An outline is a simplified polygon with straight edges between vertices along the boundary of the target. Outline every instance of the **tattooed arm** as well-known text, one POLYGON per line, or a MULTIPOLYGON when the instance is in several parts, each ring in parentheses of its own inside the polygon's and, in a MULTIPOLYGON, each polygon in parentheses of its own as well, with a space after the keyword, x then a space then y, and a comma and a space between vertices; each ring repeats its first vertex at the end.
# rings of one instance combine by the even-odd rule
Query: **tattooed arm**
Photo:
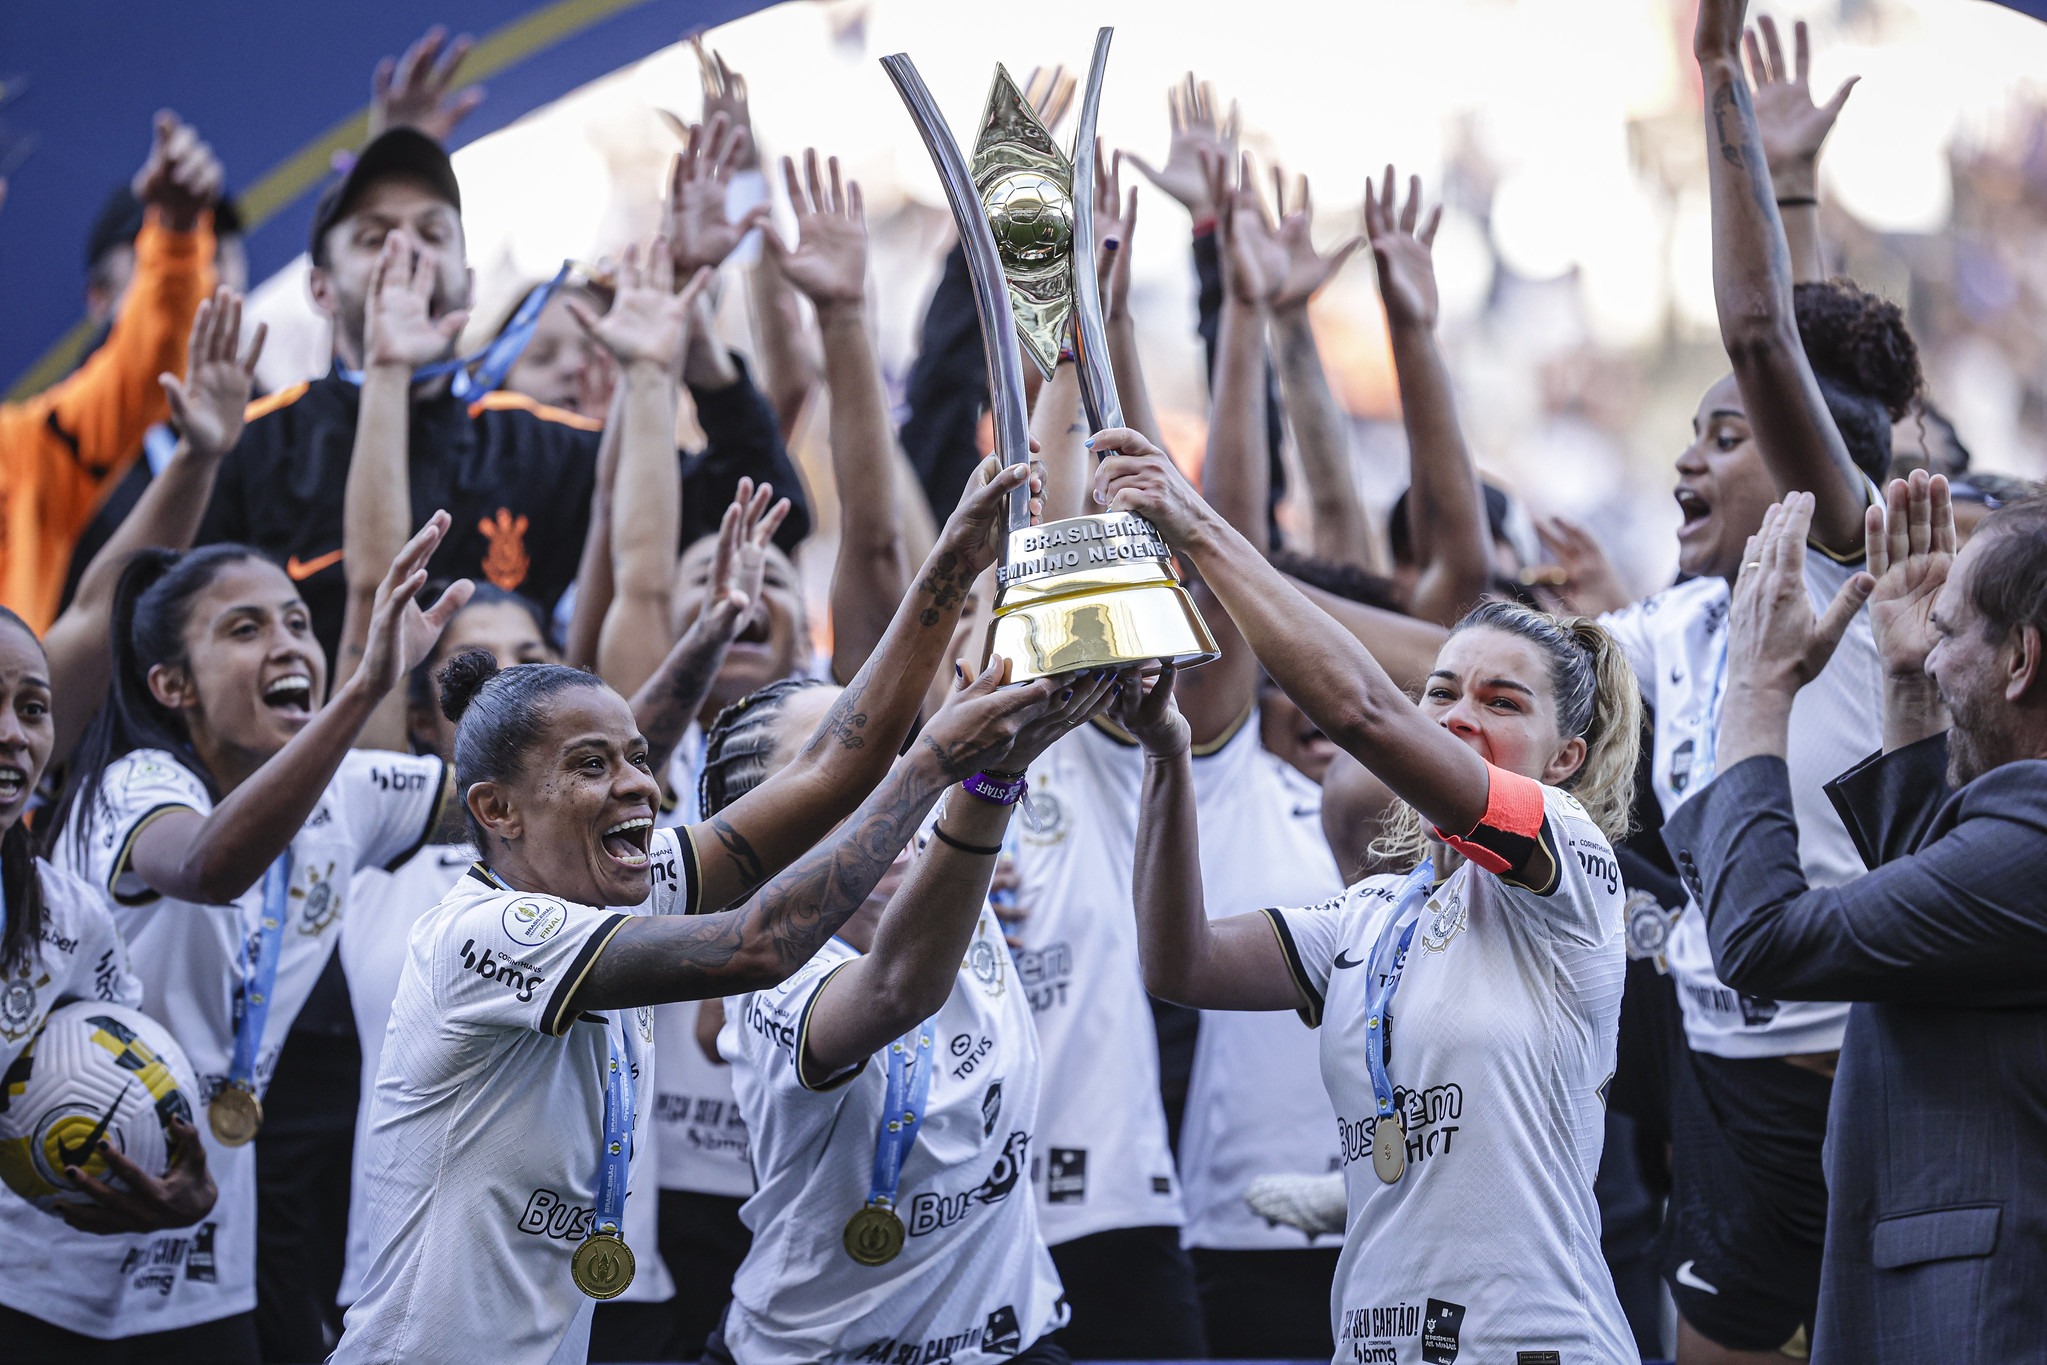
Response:
POLYGON ((1703 0, 1694 41, 1703 83, 1712 210, 1714 282, 1721 332, 1754 437, 1779 494, 1810 490, 1817 500, 1812 529, 1814 542, 1841 555, 1860 551, 1867 489, 1827 408, 1801 342, 1794 305, 1794 273, 1741 56, 1745 0, 1703 0))
MULTIPOLYGON (((1051 679, 998 691, 1006 669, 998 659, 933 722, 850 819, 740 908, 706 916, 636 916, 623 925, 602 952, 573 998, 572 1011, 615 1009, 732 994, 773 987, 795 971, 860 908, 943 792, 984 764, 1003 760, 1024 728, 1045 715, 1055 694, 1051 679)), ((979 874, 984 888, 992 858, 979 874)))
POLYGON ((995 558, 1009 494, 1028 477, 1023 467, 999 467, 992 456, 983 463, 877 647, 793 761, 721 814, 691 830, 700 863, 703 905, 720 908, 735 904, 823 837, 880 781, 910 730, 923 697, 948 648, 955 623, 976 575, 995 558))

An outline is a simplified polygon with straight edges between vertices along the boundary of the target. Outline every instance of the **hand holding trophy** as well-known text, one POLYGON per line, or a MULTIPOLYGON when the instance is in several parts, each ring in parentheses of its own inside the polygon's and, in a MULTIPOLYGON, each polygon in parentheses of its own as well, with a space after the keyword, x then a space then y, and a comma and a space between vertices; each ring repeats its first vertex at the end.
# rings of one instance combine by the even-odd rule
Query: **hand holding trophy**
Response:
MULTIPOLYGON (((1030 459, 1022 364, 1024 353, 1049 378, 1070 329, 1088 423, 1096 430, 1123 425, 1109 360, 1097 277, 1093 201, 1097 111, 1112 29, 1099 29, 1070 158, 1062 151, 1005 69, 998 64, 970 166, 907 54, 882 58, 935 162, 965 250, 990 367, 990 391, 996 450, 1006 465, 1030 459)), ((1012 500, 994 615, 993 651, 1012 661, 1012 682, 1077 670, 1168 660, 1184 668, 1216 659, 1217 647, 1173 567, 1168 548, 1149 522, 1128 513, 1097 514, 1031 526, 1021 490, 1012 500)))

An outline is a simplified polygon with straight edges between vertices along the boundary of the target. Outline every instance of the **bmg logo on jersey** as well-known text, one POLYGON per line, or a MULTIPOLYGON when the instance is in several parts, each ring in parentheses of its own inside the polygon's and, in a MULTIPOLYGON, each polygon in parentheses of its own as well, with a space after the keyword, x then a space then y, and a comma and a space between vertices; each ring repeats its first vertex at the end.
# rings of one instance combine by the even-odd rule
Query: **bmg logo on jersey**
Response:
POLYGON ((426 790, 431 773, 424 770, 408 770, 393 766, 373 768, 371 775, 373 781, 380 790, 395 793, 408 793, 426 790))
POLYGON ((473 939, 467 940, 460 951, 466 968, 486 980, 496 981, 516 993, 516 999, 521 1003, 530 1003, 546 979, 544 975, 531 969, 528 965, 506 956, 498 956, 488 947, 477 953, 473 939))

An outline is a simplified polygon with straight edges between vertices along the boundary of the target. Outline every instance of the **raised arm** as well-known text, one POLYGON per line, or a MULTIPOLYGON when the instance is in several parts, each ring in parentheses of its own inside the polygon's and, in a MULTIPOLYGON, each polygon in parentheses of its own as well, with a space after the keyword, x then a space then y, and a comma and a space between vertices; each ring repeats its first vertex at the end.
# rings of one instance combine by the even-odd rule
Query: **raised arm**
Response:
POLYGON ((1191 1007, 1242 1010, 1282 1010, 1304 1004, 1268 920, 1255 912, 1213 921, 1206 915, 1191 762, 1191 732, 1173 702, 1174 669, 1168 664, 1146 692, 1127 687, 1111 713, 1121 726, 1139 739, 1146 753, 1132 885, 1145 989, 1160 998, 1191 1007))
POLYGON ((1278 235, 1286 253, 1286 269, 1272 303, 1272 330, 1276 372, 1309 497, 1313 553, 1317 559, 1378 571, 1383 563, 1383 552, 1356 487, 1346 420, 1327 381, 1310 318, 1309 303, 1336 275, 1365 238, 1352 236, 1326 254, 1317 250, 1311 238, 1312 210, 1309 181, 1300 176, 1294 207, 1287 211, 1284 176, 1274 169, 1275 195, 1282 214, 1278 235))
POLYGON ((1820 546, 1842 555, 1860 551, 1866 488, 1828 411, 1800 339, 1793 296, 1794 272, 1741 59, 1745 0, 1702 0, 1694 40, 1704 91, 1713 232, 1714 285, 1721 333, 1759 450, 1780 494, 1802 489, 1815 494, 1814 538, 1820 546))
POLYGON ((1439 204, 1422 223, 1420 178, 1410 176, 1406 203, 1396 211, 1395 168, 1387 166, 1382 187, 1367 183, 1365 218, 1385 310, 1410 453, 1411 488, 1407 509, 1408 525, 1418 572, 1408 609, 1416 617, 1448 627, 1458 621, 1489 585, 1491 538, 1480 479, 1461 432, 1451 380, 1435 334, 1439 308, 1431 245, 1442 213, 1439 204))
POLYGON ((1773 191, 1788 246, 1795 284, 1823 280, 1827 274, 1819 229, 1818 164, 1821 149, 1858 77, 1849 77, 1825 105, 1815 105, 1809 81, 1810 52, 1807 25, 1801 20, 1794 25, 1795 65, 1787 65, 1775 21, 1766 14, 1744 37, 1752 79, 1755 114, 1773 191))
MULTIPOLYGON (((344 491, 345 603, 342 630, 333 667, 333 686, 338 693, 362 664, 379 593, 390 565, 407 543, 412 514, 409 451, 409 416, 414 370, 441 357, 468 318, 463 309, 435 319, 430 310, 435 272, 403 228, 390 231, 371 274, 365 306, 363 377, 356 429, 344 491)), ((406 750, 405 696, 394 689, 360 730, 360 747, 406 750)))
POLYGON ((831 589, 834 677, 843 682, 857 672, 878 643, 906 586, 909 568, 895 496, 894 437, 883 380, 870 333, 866 299, 867 238, 859 183, 842 181, 837 158, 830 158, 826 175, 814 149, 807 151, 802 180, 792 159, 782 159, 783 175, 800 237, 794 248, 768 232, 764 256, 814 304, 823 341, 826 385, 830 396, 829 443, 839 508, 839 538, 831 589))
POLYGON ((393 561, 378 593, 363 664, 296 735, 204 817, 192 811, 173 811, 147 823, 135 836, 129 864, 150 888, 173 899, 211 904, 228 904, 255 883, 298 834, 378 704, 431 649, 448 620, 465 604, 473 588, 468 579, 458 580, 425 612, 414 601, 427 581, 426 564, 449 527, 448 514, 438 511, 393 561))
POLYGON ((134 552, 153 547, 184 549, 192 543, 224 455, 238 441, 268 325, 259 325, 247 349, 238 355, 243 298, 223 288, 200 305, 193 322, 184 377, 160 376, 180 440, 170 459, 86 569, 71 604, 43 637, 51 669, 55 736, 51 762, 63 762, 76 745, 111 681, 110 629, 113 592, 121 571, 134 552))
POLYGON ((895 615, 878 648, 845 689, 796 759, 758 788, 691 832, 699 854, 703 905, 721 907, 736 903, 806 850, 850 812, 886 772, 915 719, 922 698, 949 645, 967 591, 977 574, 997 557, 1009 493, 1030 476, 1022 466, 1003 467, 991 456, 983 463, 895 615))
POLYGON ((614 595, 612 572, 612 512, 616 488, 625 388, 619 384, 614 390, 597 448, 590 515, 577 572, 574 604, 564 646, 564 661, 573 667, 596 668, 600 635, 614 595))
POLYGON ((739 909, 703 916, 635 916, 628 920, 606 946, 573 998, 573 1010, 605 1010, 740 993, 775 986, 804 964, 864 902, 946 788, 1007 752, 1022 727, 1047 709, 1054 694, 1055 682, 1045 678, 1013 689, 998 689, 1006 668, 999 659, 977 679, 965 704, 942 713, 844 823, 739 909))
POLYGON ((1958 540, 1947 478, 1917 470, 1906 480, 1894 480, 1887 486, 1885 506, 1868 508, 1865 525, 1867 570, 1876 580, 1869 598, 1870 623, 1884 675, 1883 749, 1889 753, 1950 729, 1950 715, 1924 665, 1940 637, 1934 621, 1934 603, 1951 570, 1958 540))
POLYGON ((1095 434, 1094 449, 1111 454, 1097 476, 1097 495, 1111 509, 1134 512, 1149 519, 1176 550, 1189 557, 1268 673, 1313 722, 1436 826, 1453 832, 1474 829, 1485 812, 1490 781, 1486 765, 1474 750, 1423 714, 1356 638, 1314 605, 1193 490, 1169 459, 1134 432, 1118 428, 1095 434))
POLYGON ((649 249, 643 271, 638 250, 629 248, 621 265, 613 304, 600 320, 574 299, 568 305, 577 322, 618 360, 624 393, 620 411, 619 458, 611 512, 613 594, 598 637, 597 672, 616 689, 630 696, 656 671, 671 642, 676 549, 681 536, 682 486, 673 440, 679 399, 675 372, 692 308, 711 278, 708 270, 699 270, 680 293, 674 292, 673 257, 666 242, 657 238, 649 249))
MULTIPOLYGON (((952 991, 983 907, 1012 808, 950 788, 929 845, 915 857, 903 882, 882 913, 869 951, 833 974, 811 1005, 802 1062, 812 1077, 826 1077, 854 1065, 938 1010, 952 991)), ((1114 694, 1118 676, 1106 672, 1052 680, 1056 692, 1028 720, 1014 745, 1004 753, 984 752, 977 765, 1024 772, 1049 744, 1101 711, 1114 694)), ((1003 664, 1000 658, 947 708, 973 699, 1003 664)), ((948 716, 942 711, 931 727, 937 733, 948 716)))
POLYGON ((1098 149, 1095 220, 1101 244, 1098 274, 1110 363, 1127 424, 1163 446, 1161 430, 1143 372, 1135 317, 1130 305, 1133 242, 1139 192, 1133 182, 1126 197, 1121 193, 1121 151, 1114 154, 1105 165, 1098 149))

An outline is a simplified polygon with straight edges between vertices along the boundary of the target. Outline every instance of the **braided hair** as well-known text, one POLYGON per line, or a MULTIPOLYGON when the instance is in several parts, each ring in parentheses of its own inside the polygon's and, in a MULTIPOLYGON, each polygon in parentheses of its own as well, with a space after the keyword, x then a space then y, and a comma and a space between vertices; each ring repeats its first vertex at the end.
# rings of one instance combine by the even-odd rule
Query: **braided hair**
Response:
POLYGON ((832 685, 817 678, 795 677, 769 683, 723 709, 705 733, 703 765, 698 794, 703 818, 715 815, 759 786, 773 773, 769 766, 777 738, 775 723, 790 697, 809 688, 832 685))

